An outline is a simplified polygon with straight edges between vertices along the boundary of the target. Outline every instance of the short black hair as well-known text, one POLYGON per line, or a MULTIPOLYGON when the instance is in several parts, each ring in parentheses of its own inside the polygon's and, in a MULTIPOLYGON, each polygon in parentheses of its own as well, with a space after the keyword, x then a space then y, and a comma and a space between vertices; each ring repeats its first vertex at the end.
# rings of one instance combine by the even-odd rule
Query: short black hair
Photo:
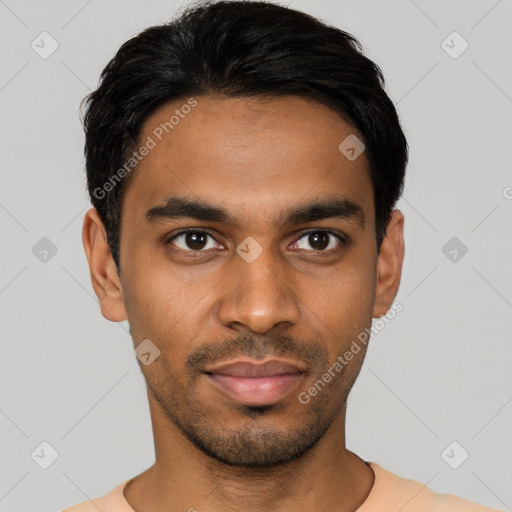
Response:
POLYGON ((89 195, 105 227, 108 244, 119 274, 120 258, 121 205, 124 191, 133 173, 118 173, 137 146, 143 123, 158 107, 169 101, 210 94, 243 97, 276 97, 293 95, 318 101, 334 110, 351 126, 355 128, 365 145, 365 152, 370 168, 374 195, 377 251, 385 234, 394 205, 402 194, 408 155, 408 147, 394 105, 384 90, 384 79, 381 69, 365 55, 360 42, 353 36, 305 13, 276 4, 260 1, 209 1, 190 5, 175 19, 160 25, 149 27, 122 45, 116 54, 102 71, 98 88, 86 97, 86 112, 84 117, 86 170, 89 195))

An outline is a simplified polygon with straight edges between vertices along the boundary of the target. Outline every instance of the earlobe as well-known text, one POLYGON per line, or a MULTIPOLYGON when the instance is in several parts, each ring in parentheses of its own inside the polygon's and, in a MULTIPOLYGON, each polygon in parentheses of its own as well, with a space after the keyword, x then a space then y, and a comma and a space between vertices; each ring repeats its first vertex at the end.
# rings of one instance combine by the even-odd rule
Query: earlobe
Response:
POLYGON ((373 318, 378 318, 384 316, 392 305, 398 291, 400 283, 405 249, 403 236, 404 218, 403 214, 398 210, 393 210, 386 232, 386 236, 383 238, 377 263, 377 271, 376 294, 373 313, 373 318))
POLYGON ((82 239, 89 266, 92 285, 98 298, 103 316, 110 321, 119 322, 125 320, 127 317, 124 305, 121 283, 117 271, 107 240, 105 229, 96 209, 92 208, 85 215, 82 233, 82 239))

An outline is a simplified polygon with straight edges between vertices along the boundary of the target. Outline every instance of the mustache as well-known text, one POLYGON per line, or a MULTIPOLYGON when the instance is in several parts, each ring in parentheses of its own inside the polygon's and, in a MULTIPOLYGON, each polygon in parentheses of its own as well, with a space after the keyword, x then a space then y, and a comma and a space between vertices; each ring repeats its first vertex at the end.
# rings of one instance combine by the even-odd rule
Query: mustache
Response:
POLYGON ((327 348, 316 341, 307 341, 292 337, 282 332, 274 332, 264 336, 255 337, 247 333, 240 333, 238 336, 217 342, 203 344, 193 349, 186 360, 185 367, 190 376, 202 373, 205 366, 245 356, 260 360, 268 356, 285 357, 305 362, 312 371, 319 371, 327 367, 329 362, 327 348))

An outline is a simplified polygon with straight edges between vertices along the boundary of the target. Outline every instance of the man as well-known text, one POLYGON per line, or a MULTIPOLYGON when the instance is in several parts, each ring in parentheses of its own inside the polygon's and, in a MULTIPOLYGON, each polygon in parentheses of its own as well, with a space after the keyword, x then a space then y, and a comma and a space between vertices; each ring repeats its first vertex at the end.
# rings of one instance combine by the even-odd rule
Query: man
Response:
POLYGON ((402 191, 407 159, 407 144, 392 103, 384 91, 381 70, 365 56, 354 37, 302 13, 263 2, 217 2, 191 7, 172 23, 149 28, 123 45, 102 73, 100 87, 89 96, 85 118, 87 179, 93 207, 85 216, 83 238, 93 285, 105 317, 113 322, 127 320, 147 387, 156 451, 155 465, 100 498, 69 508, 67 512, 270 511, 382 512, 387 511, 485 511, 490 509, 451 495, 437 495, 420 483, 398 477, 373 462, 364 461, 345 447, 346 400, 364 361, 370 323, 393 310, 404 258, 403 214, 393 208, 402 191))

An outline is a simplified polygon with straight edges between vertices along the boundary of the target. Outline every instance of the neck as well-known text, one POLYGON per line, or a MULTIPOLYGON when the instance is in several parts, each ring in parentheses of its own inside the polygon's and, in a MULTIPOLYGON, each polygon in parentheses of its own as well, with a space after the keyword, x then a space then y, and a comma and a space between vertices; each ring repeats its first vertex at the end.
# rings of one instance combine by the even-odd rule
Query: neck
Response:
POLYGON ((346 404, 342 409, 322 439, 305 455, 288 463, 272 468, 248 468, 226 465, 206 455, 193 445, 165 415, 149 393, 149 398, 156 452, 156 463, 143 473, 131 480, 124 490, 124 497, 136 512, 162 512, 168 509, 207 512, 249 511, 254 512, 288 512, 292 510, 314 510, 320 512, 353 512, 364 502, 374 483, 374 473, 368 465, 345 447, 345 424, 346 404))

